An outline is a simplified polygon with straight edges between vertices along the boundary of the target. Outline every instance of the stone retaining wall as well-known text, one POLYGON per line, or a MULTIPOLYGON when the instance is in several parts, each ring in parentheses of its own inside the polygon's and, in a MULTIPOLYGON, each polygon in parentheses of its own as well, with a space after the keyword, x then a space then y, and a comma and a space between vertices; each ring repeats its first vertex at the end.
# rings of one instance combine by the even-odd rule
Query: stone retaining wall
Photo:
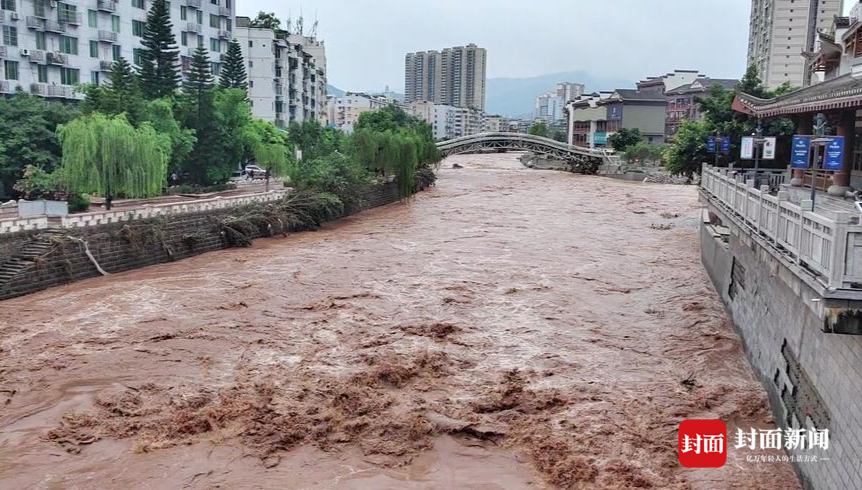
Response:
MULTIPOLYGON (((136 220, 95 223, 92 219, 79 227, 65 230, 66 234, 78 240, 71 240, 60 235, 53 238, 51 250, 35 261, 28 271, 20 273, 4 284, 0 284, 0 300, 19 296, 58 285, 96 276, 100 274, 86 253, 82 241, 86 242, 93 257, 106 272, 114 273, 185 258, 207 252, 231 247, 222 232, 220 221, 231 214, 236 215, 242 208, 213 205, 197 212, 160 215, 136 220)), ((398 191, 394 182, 371 189, 366 195, 363 210, 398 201, 398 191)), ((0 240, 0 266, 29 243, 34 232, 3 236, 0 240)), ((252 233, 252 238, 259 238, 261 233, 252 233)))

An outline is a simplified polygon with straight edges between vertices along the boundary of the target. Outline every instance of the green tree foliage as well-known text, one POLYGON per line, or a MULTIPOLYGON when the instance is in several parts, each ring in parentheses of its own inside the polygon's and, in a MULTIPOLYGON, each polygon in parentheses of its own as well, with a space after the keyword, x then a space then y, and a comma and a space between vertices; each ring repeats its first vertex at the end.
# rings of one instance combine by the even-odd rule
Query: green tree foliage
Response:
POLYGON ((249 105, 246 101, 246 94, 243 89, 233 89, 215 90, 214 107, 220 144, 223 151, 222 159, 233 169, 250 162, 254 157, 253 150, 254 142, 250 140, 255 128, 252 123, 254 119, 249 105))
POLYGON ((303 160, 313 160, 330 154, 340 149, 343 144, 344 138, 344 133, 333 128, 325 128, 316 121, 306 121, 301 124, 295 122, 290 124, 288 131, 289 139, 293 146, 301 151, 303 160))
POLYGON ((222 65, 221 75, 219 83, 220 87, 224 89, 240 89, 246 93, 248 86, 244 60, 242 56, 241 47, 237 39, 233 39, 229 44, 225 58, 222 65))
POLYGON ((194 130, 183 128, 174 116, 172 102, 168 99, 158 99, 147 103, 143 119, 151 125, 155 131, 169 139, 171 148, 169 167, 170 172, 181 172, 183 164, 192 152, 196 141, 194 130))
POLYGON ((349 156, 339 152, 334 152, 328 155, 319 157, 315 159, 301 162, 298 166, 293 180, 299 188, 336 195, 347 210, 355 210, 361 205, 363 193, 371 181, 371 175, 363 165, 349 156))
POLYGON ((170 151, 170 142, 167 137, 158 134, 148 122, 135 129, 123 115, 110 117, 99 114, 93 114, 73 120, 57 129, 62 142, 63 153, 62 164, 57 173, 58 180, 64 188, 76 193, 104 195, 108 209, 113 198, 119 196, 138 198, 160 195, 165 183, 170 151))
POLYGON ((267 13, 260 11, 256 17, 252 19, 250 23, 252 27, 259 27, 269 29, 273 29, 277 30, 281 29, 281 22, 279 18, 273 13, 267 13))
POLYGON ((659 162, 662 160, 665 149, 664 145, 651 144, 643 141, 642 141, 630 146, 625 150, 624 155, 625 159, 630 163, 637 163, 642 164, 652 162, 659 162))
POLYGON ((639 129, 634 129, 622 128, 608 138, 608 141, 613 149, 619 152, 625 152, 627 148, 636 144, 642 141, 642 136, 639 129))
POLYGON ((529 130, 529 134, 536 136, 544 137, 548 137, 549 133, 548 127, 546 123, 542 122, 534 122, 529 130))
POLYGON ((113 64, 106 83, 100 86, 94 85, 88 86, 85 92, 86 97, 81 106, 81 110, 86 114, 98 112, 108 115, 114 115, 125 113, 128 120, 134 125, 141 121, 145 111, 146 102, 140 89, 137 78, 134 73, 131 66, 125 58, 120 57, 113 64))
POLYGON ((567 135, 565 130, 561 129, 554 129, 551 134, 551 138, 558 142, 567 143, 568 141, 567 135))
POLYGON ((199 46, 196 50, 191 62, 191 69, 183 87, 180 109, 186 128, 194 130, 196 138, 194 149, 186 160, 183 169, 194 183, 205 185, 217 184, 226 181, 238 162, 231 163, 226 157, 218 123, 218 116, 215 105, 215 91, 213 78, 210 71, 210 64, 207 50, 199 46))
POLYGON ((291 173, 295 170, 292 147, 288 140, 287 135, 270 122, 254 119, 245 130, 245 144, 254 162, 266 169, 274 176, 285 176, 289 180, 293 177, 291 173))
POLYGON ((179 53, 173 31, 167 0, 153 0, 152 6, 147 16, 147 20, 141 43, 143 47, 141 51, 141 65, 139 69, 141 88, 145 96, 150 99, 173 96, 178 87, 181 79, 178 69, 179 53))
POLYGON ((713 156, 707 153, 707 139, 710 134, 709 123, 705 121, 683 121, 674 137, 673 143, 666 147, 664 155, 665 168, 673 174, 686 176, 690 178, 696 173, 700 171, 701 162, 710 161, 713 156))
POLYGON ((52 171, 61 161, 61 145, 55 131, 58 126, 68 122, 79 114, 74 106, 57 103, 50 103, 42 98, 20 92, 8 99, 0 98, 0 196, 13 194, 13 185, 23 177, 24 169, 31 165, 47 172, 52 171))

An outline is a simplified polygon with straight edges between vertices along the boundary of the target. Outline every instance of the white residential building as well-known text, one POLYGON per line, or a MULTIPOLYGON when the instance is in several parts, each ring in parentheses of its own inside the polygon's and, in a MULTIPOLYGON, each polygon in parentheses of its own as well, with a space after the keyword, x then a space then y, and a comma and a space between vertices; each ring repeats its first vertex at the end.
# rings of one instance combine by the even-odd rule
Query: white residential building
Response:
POLYGON ((249 84, 249 98, 254 116, 274 123, 281 128, 292 122, 316 121, 327 125, 326 68, 325 46, 323 42, 311 37, 251 26, 249 17, 238 17, 235 35, 242 48, 249 84))
POLYGON ((329 121, 330 125, 347 133, 352 133, 355 125, 362 113, 376 110, 390 105, 393 101, 382 96, 373 96, 362 93, 345 92, 344 96, 329 98, 329 121))
MULTIPOLYGON (((135 64, 140 63, 140 43, 145 27, 147 12, 152 4, 151 0, 0 0, 0 93, 13 93, 19 87, 28 92, 45 97, 81 98, 82 94, 73 91, 73 86, 80 83, 103 83, 114 60, 121 56, 135 64)), ((173 32, 180 50, 182 71, 186 73, 190 67, 191 55, 197 46, 203 46, 212 52, 213 70, 216 75, 220 72, 220 54, 226 51, 234 30, 235 0, 180 0, 169 3, 173 32)))
POLYGON ((434 121, 432 125, 435 139, 440 140, 450 139, 475 134, 482 132, 483 126, 484 113, 477 109, 462 107, 457 107, 437 104, 434 108, 434 121))
POLYGON ((549 125, 553 125, 564 121, 566 117, 565 110, 566 105, 569 101, 574 100, 581 96, 584 92, 585 88, 583 84, 568 82, 558 83, 555 91, 542 94, 536 97, 534 113, 534 118, 543 121, 549 125))
POLYGON ((492 116, 485 115, 483 122, 483 132, 509 132, 509 124, 508 119, 498 115, 490 115, 492 116))

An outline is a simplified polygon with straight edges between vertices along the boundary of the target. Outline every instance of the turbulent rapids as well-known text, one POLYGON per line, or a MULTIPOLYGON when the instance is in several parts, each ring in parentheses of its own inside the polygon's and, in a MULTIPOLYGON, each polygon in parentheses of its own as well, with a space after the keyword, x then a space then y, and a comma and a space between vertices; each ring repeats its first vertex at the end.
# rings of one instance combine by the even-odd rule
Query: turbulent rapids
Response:
POLYGON ((310 232, 254 242, 253 247, 211 253, 180 262, 85 281, 0 303, 0 488, 570 488, 574 487, 785 488, 796 479, 789 464, 754 465, 734 462, 711 472, 681 468, 676 460, 676 427, 685 418, 721 418, 733 434, 737 427, 772 427, 765 395, 747 365, 740 344, 698 259, 697 231, 700 211, 694 187, 638 184, 597 177, 524 169, 513 154, 452 156, 444 162, 437 186, 408 201, 369 211, 310 232))

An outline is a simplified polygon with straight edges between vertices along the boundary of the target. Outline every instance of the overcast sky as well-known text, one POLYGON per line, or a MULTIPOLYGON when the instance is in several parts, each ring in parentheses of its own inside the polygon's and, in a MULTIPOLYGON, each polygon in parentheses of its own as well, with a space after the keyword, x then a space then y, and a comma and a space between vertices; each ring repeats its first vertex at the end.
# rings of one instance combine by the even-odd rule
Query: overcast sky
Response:
POLYGON ((254 16, 260 10, 273 11, 284 21, 291 14, 295 20, 303 11, 307 31, 316 17, 319 22, 318 36, 326 41, 329 82, 345 90, 382 90, 386 84, 399 93, 403 91, 405 53, 475 43, 488 50, 488 77, 523 77, 577 70, 634 80, 676 69, 697 69, 710 77, 737 78, 744 72, 751 0, 351 0, 310 0, 303 3, 265 0, 237 0, 238 15, 254 16))

